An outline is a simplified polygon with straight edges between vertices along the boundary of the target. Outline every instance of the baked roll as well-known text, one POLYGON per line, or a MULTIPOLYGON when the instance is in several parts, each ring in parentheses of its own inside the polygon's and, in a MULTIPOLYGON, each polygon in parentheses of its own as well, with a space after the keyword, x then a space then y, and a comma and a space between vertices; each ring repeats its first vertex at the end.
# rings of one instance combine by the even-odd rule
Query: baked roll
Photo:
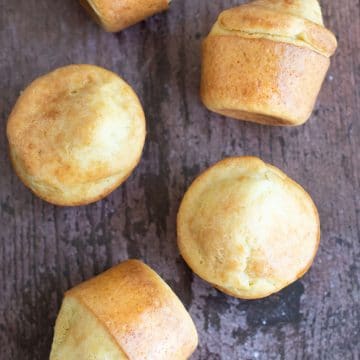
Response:
POLYGON ((191 355, 197 345, 198 338, 195 326, 190 316, 180 301, 165 282, 152 270, 140 261, 129 260, 77 286, 66 293, 56 322, 50 360, 126 360, 185 360, 191 355))
POLYGON ((311 265, 318 249, 320 237, 320 223, 317 210, 311 198, 303 188, 274 166, 267 164, 255 157, 237 157, 226 159, 214 165, 196 179, 185 194, 178 213, 177 222, 178 244, 181 254, 192 270, 202 278, 220 290, 235 297, 246 299, 262 298, 279 291, 305 274, 311 265))
POLYGON ((139 162, 144 144, 146 130, 144 113, 138 98, 130 86, 115 74, 102 68, 91 65, 71 65, 54 71, 37 79, 22 93, 10 115, 7 126, 7 132, 10 148, 10 155, 15 171, 27 187, 44 200, 57 205, 70 206, 87 204, 101 199, 118 187, 128 177, 139 162))
POLYGON ((217 113, 234 118, 270 125, 299 125, 305 122, 310 116, 322 84, 330 64, 330 58, 336 50, 337 44, 335 36, 324 27, 320 5, 316 0, 258 0, 225 11, 221 13, 207 38, 203 42, 201 94, 203 102, 207 108, 217 113))
POLYGON ((79 0, 82 5, 94 19, 99 24, 108 32, 117 32, 135 24, 157 13, 167 10, 171 0, 79 0))

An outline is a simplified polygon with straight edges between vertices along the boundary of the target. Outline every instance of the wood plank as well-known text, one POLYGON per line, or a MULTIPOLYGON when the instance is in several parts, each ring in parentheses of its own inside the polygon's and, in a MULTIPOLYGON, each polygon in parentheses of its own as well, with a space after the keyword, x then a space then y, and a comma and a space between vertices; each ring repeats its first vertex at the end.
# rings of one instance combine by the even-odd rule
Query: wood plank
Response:
POLYGON ((158 15, 119 34, 106 34, 93 23, 74 0, 0 0, 0 93, 0 339, 0 359, 46 359, 49 353, 53 325, 65 290, 128 257, 143 259, 165 278, 190 310, 200 332, 200 345, 193 359, 359 359, 360 349, 360 286, 359 282, 360 188, 359 182, 360 146, 360 6, 358 0, 322 1, 326 22, 339 38, 339 47, 312 118, 305 126, 289 129, 267 127, 230 120, 210 113, 201 105, 198 95, 201 39, 206 35, 220 10, 242 2, 233 0, 206 1, 202 0, 174 0, 168 13, 158 15), (192 274, 181 259, 176 248, 175 217, 182 195, 194 177, 209 165, 226 156, 243 154, 257 155, 281 168, 308 189, 318 205, 322 222, 322 243, 314 266, 305 277, 279 294, 264 300, 248 302, 233 299, 218 292, 192 274), (34 197, 17 179, 9 164, 5 131, 7 117, 19 93, 32 79, 52 69, 70 63, 93 63, 113 70, 125 78, 135 89, 143 102, 147 117, 148 136, 143 158, 140 165, 124 186, 103 201, 91 206, 71 209, 56 208, 34 197))

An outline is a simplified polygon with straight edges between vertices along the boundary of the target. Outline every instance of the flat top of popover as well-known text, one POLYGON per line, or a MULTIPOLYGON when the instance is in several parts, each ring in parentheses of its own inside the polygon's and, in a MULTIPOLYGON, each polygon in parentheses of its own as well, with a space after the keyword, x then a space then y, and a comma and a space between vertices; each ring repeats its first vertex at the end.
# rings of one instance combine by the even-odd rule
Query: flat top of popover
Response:
POLYGON ((108 178, 126 176, 136 164, 141 154, 145 138, 145 119, 142 107, 132 88, 116 74, 102 68, 91 65, 70 65, 56 70, 37 79, 26 88, 19 98, 8 120, 7 131, 12 159, 25 182, 29 182, 57 187, 68 186, 98 182, 108 178))
POLYGON ((202 174, 195 180, 186 193, 180 207, 177 222, 179 249, 186 262, 198 275, 221 290, 234 296, 247 299, 264 297, 281 289, 303 275, 311 265, 318 247, 320 236, 320 225, 317 210, 312 200, 303 188, 278 169, 254 157, 238 157, 226 159, 216 164, 202 174))
POLYGON ((335 52, 337 45, 337 41, 334 35, 329 30, 324 27, 321 9, 317 0, 302 1, 300 0, 257 0, 232 8, 228 9, 222 12, 212 29, 210 35, 231 35, 252 38, 263 38, 292 44, 309 48, 329 58, 335 52))

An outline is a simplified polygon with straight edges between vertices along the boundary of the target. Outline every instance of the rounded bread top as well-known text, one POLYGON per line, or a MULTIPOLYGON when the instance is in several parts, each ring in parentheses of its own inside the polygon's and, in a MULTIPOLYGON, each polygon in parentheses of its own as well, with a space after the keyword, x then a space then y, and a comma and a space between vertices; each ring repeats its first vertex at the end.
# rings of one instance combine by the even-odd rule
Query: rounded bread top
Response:
POLYGON ((223 11, 211 31, 210 35, 231 35, 252 38, 264 38, 276 41, 291 43, 295 45, 309 48, 327 57, 332 56, 337 47, 337 41, 333 33, 324 27, 322 15, 320 6, 317 0, 310 0, 306 1, 298 0, 257 0, 246 4, 223 11))
POLYGON ((117 75, 105 69, 91 65, 71 65, 56 70, 35 80, 20 96, 8 120, 7 131, 12 159, 30 181, 61 187, 65 185, 83 184, 101 181, 110 177, 126 177, 135 166, 140 158, 145 138, 145 119, 142 107, 136 95, 130 86, 117 75))
POLYGON ((186 193, 179 209, 177 229, 180 252, 190 267, 201 277, 223 291, 239 298, 261 298, 280 290, 303 275, 311 265, 318 247, 320 236, 320 224, 317 210, 312 200, 302 187, 289 178, 278 169, 254 157, 227 158, 214 165, 195 180, 186 193))

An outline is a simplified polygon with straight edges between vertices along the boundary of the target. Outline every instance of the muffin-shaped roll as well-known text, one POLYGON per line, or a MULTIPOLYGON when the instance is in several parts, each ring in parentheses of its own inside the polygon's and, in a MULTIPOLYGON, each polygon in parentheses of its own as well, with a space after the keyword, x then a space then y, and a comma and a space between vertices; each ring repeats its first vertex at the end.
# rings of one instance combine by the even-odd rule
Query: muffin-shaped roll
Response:
POLYGON ((186 193, 180 207, 177 220, 178 244, 182 256, 194 272, 220 290, 235 297, 246 299, 262 298, 280 290, 301 277, 310 267, 317 251, 320 238, 320 224, 317 210, 311 198, 303 188, 278 169, 254 157, 227 158, 207 170, 195 180, 186 193))
POLYGON ((317 0, 258 0, 222 12, 203 44, 203 53, 201 95, 204 104, 209 110, 231 117, 271 125, 299 125, 305 122, 310 116, 330 63, 330 56, 335 52, 337 41, 333 34, 324 27, 320 6, 317 0))
POLYGON ((55 331, 50 360, 87 360, 91 359, 108 360, 186 360, 196 348, 198 339, 195 326, 190 316, 180 301, 165 282, 152 270, 140 261, 129 260, 77 286, 66 293, 61 309, 56 322, 55 331))
POLYGON ((16 172, 23 182, 37 195, 48 202, 59 205, 70 206, 87 204, 101 199, 118 187, 131 173, 140 160, 146 133, 143 109, 136 95, 129 85, 112 72, 92 65, 71 65, 52 72, 35 80, 20 96, 8 120, 7 131, 10 148, 10 155, 16 172))
POLYGON ((117 32, 137 23, 157 13, 167 10, 171 0, 80 0, 80 2, 83 6, 92 16, 96 22, 100 24, 107 32, 117 32))

